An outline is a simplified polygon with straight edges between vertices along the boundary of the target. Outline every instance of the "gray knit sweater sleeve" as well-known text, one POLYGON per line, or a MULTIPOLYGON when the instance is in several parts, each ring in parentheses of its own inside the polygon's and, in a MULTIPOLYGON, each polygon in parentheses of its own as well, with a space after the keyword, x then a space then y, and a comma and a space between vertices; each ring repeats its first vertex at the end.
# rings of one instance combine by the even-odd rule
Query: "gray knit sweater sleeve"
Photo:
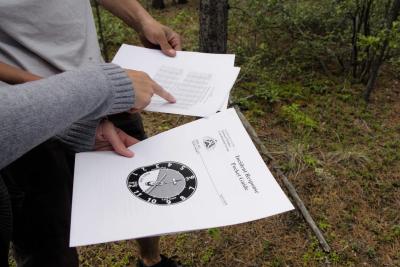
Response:
POLYGON ((83 147, 93 141, 93 131, 96 127, 96 121, 103 116, 128 110, 134 105, 134 94, 131 81, 121 68, 112 64, 104 64, 83 70, 70 71, 41 80, 18 85, 0 85, 0 169, 4 167, 11 162, 37 145, 70 127, 68 131, 64 132, 63 138, 75 144, 81 142, 83 147), (77 120, 82 122, 74 124, 77 120), (76 141, 81 139, 86 141, 76 141))
MULTIPOLYGON (((95 136, 96 130, 99 122, 99 118, 94 120, 81 120, 73 124, 68 128, 55 136, 69 146, 73 150, 77 152, 88 151, 93 150, 95 141, 95 136)), ((114 85, 120 88, 118 92, 119 94, 119 99, 116 101, 123 106, 126 102, 125 95, 121 94, 128 88, 124 88, 124 86, 128 86, 130 88, 127 91, 130 95, 132 91, 132 85, 130 80, 126 76, 124 70, 112 64, 106 65, 106 64, 102 66, 106 71, 106 73, 109 78, 110 86, 114 85)), ((120 109, 116 112, 122 112, 127 110, 122 110, 120 109)))

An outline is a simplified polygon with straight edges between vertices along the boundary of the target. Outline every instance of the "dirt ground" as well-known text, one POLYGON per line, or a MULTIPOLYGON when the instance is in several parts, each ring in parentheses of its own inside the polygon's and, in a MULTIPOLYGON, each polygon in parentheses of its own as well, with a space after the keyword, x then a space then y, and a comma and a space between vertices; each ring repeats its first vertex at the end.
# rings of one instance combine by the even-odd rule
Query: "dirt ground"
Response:
MULTIPOLYGON (((400 266, 400 81, 385 72, 368 105, 359 98, 363 88, 350 86, 343 88, 332 87, 328 93, 308 95, 299 105, 301 110, 314 119, 318 126, 310 130, 297 126, 282 115, 282 107, 278 105, 265 105, 259 113, 247 108, 244 113, 256 129, 258 134, 271 154, 277 159, 276 164, 287 174, 332 248, 332 253, 323 253, 314 235, 297 210, 266 219, 239 225, 162 237, 161 243, 162 252, 169 256, 176 256, 183 263, 189 266, 356 266, 400 266)), ((79 248, 82 266, 135 266, 138 253, 134 241, 123 241, 79 248)), ((166 24, 173 26, 182 34, 185 41, 185 50, 197 49, 197 1, 189 1, 189 5, 179 7, 167 1, 166 11, 152 11, 153 15, 166 24)), ((147 133, 151 136, 194 119, 187 117, 144 112, 143 116, 147 133)), ((120 35, 107 34, 117 40, 108 47, 113 53, 121 42, 138 43, 133 32, 123 29, 120 35)), ((122 29, 120 24, 116 24, 108 30, 122 29)), ((233 96, 240 94, 236 88, 233 96)))
MULTIPOLYGON (((269 151, 277 160, 276 164, 282 168, 295 187, 332 248, 332 252, 328 254, 322 251, 315 237, 297 210, 258 221, 240 225, 162 237, 162 252, 170 256, 176 255, 179 260, 189 266, 389 266, 400 266, 400 83, 389 74, 385 74, 373 96, 370 104, 366 105, 360 98, 362 88, 348 86, 323 95, 308 95, 299 107, 318 123, 317 129, 311 130, 300 128, 283 118, 280 105, 265 107, 261 115, 250 110, 243 111, 257 131, 269 151)), ((134 240, 81 248, 82 266, 134 266, 137 256, 134 240)), ((187 51, 197 49, 198 24, 197 9, 198 1, 189 1, 189 5, 179 7, 167 1, 167 9, 163 11, 152 11, 153 15, 182 34, 187 51)), ((193 118, 143 112, 146 130, 150 136, 190 121, 193 118)), ((124 40, 133 43, 138 41, 133 34, 124 40)), ((233 97, 240 94, 236 88, 233 97)), ((230 42, 235 38, 230 36, 230 42)))
MULTIPOLYGON (((322 251, 315 237, 297 210, 269 218, 245 224, 163 237, 162 242, 163 253, 177 256, 180 261, 190 266, 400 266, 400 153, 400 118, 400 83, 395 81, 387 88, 379 88, 368 108, 370 112, 367 119, 355 112, 357 108, 350 103, 340 103, 340 110, 332 103, 325 102, 319 109, 326 110, 330 114, 321 114, 320 120, 326 123, 321 133, 316 133, 311 145, 303 143, 291 130, 289 126, 281 123, 274 113, 261 117, 249 117, 267 148, 278 160, 278 166, 286 166, 288 162, 294 165, 288 176, 332 247, 332 252, 328 254, 322 251), (316 159, 316 163, 308 163, 310 157, 316 159), (330 118, 335 112, 338 117, 330 118)), ((80 249, 83 266, 134 266, 137 251, 133 241, 85 247, 80 249)), ((147 132, 151 135, 192 120, 191 118, 145 112, 143 115, 147 132)))
MULTIPOLYGON (((355 114, 355 107, 340 103, 341 111, 336 110, 332 103, 325 103, 320 109, 334 109, 338 116, 331 121, 328 115, 321 114, 321 120, 326 119, 326 129, 317 134, 312 145, 305 145, 298 139, 287 125, 280 123, 273 113, 262 117, 250 118, 267 148, 278 160, 277 164, 283 166, 292 162, 295 166, 295 170, 288 173, 288 176, 332 247, 332 252, 328 254, 322 251, 315 237, 297 210, 269 218, 245 224, 163 237, 162 242, 163 253, 177 256, 180 261, 190 266, 400 266, 400 166, 399 162, 400 130, 399 126, 400 98, 400 87, 397 80, 389 87, 378 90, 369 106, 370 114, 368 119, 355 114), (308 165, 305 159, 311 155, 317 162, 308 165)), ((137 251, 133 240, 115 243, 80 248, 83 266, 134 266, 137 251)), ((147 132, 152 135, 169 128, 192 120, 193 119, 172 115, 163 115, 145 112, 143 115, 147 132)))

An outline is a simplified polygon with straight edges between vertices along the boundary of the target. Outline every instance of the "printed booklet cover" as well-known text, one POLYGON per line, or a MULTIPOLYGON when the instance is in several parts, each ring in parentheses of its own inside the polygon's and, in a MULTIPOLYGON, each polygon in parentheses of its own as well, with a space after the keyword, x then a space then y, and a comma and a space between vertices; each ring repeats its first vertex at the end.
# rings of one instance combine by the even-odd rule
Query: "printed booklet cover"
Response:
POLYGON ((291 210, 293 206, 271 174, 248 135, 234 109, 228 109, 215 115, 192 122, 157 135, 130 147, 135 154, 134 158, 125 158, 109 151, 80 153, 76 156, 71 225, 70 246, 77 246, 196 230, 242 223, 263 218, 291 210))

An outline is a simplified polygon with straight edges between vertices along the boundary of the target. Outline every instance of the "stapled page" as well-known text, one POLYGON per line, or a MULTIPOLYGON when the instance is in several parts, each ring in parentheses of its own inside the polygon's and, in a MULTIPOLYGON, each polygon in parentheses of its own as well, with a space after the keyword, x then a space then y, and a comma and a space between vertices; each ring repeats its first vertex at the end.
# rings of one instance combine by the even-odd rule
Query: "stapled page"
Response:
POLYGON ((209 117, 192 122, 157 135, 141 142, 129 148, 136 153, 134 158, 124 158, 112 152, 94 152, 78 153, 76 157, 72 210, 70 245, 77 246, 180 232, 237 224, 267 217, 293 209, 292 205, 268 169, 241 123, 234 109, 229 109, 209 117))

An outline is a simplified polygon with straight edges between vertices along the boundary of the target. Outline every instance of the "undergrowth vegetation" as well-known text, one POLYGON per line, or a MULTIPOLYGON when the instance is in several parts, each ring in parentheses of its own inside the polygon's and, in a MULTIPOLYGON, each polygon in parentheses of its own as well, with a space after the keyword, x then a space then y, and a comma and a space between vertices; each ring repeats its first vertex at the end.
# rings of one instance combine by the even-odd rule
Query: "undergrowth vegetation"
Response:
MULTIPOLYGON (((320 1, 232 0, 230 4, 229 38, 228 42, 229 52, 237 54, 236 65, 241 66, 241 73, 232 94, 232 101, 239 105, 255 128, 276 162, 294 184, 309 210, 332 247, 332 253, 324 253, 297 211, 244 225, 176 235, 163 238, 162 245, 165 253, 178 256, 180 260, 190 266, 400 266, 400 92, 399 21, 394 21, 388 28, 386 11, 394 1, 344 1, 324 0, 320 1), (380 54, 387 40, 387 48, 377 83, 368 103, 363 98, 371 72, 369 67, 380 54), (354 28, 353 20, 365 22, 362 7, 371 3, 368 23, 354 28)), ((198 50, 198 1, 189 1, 188 5, 177 6, 166 0, 167 9, 163 11, 149 10, 157 19, 182 34, 186 50, 198 50)), ((136 255, 134 243, 130 241, 82 248, 82 266, 133 266, 136 255)), ((104 33, 110 56, 123 43, 140 44, 136 35, 124 25, 102 10, 104 33)), ((147 132, 151 135, 191 120, 169 115, 144 113, 147 132)))

